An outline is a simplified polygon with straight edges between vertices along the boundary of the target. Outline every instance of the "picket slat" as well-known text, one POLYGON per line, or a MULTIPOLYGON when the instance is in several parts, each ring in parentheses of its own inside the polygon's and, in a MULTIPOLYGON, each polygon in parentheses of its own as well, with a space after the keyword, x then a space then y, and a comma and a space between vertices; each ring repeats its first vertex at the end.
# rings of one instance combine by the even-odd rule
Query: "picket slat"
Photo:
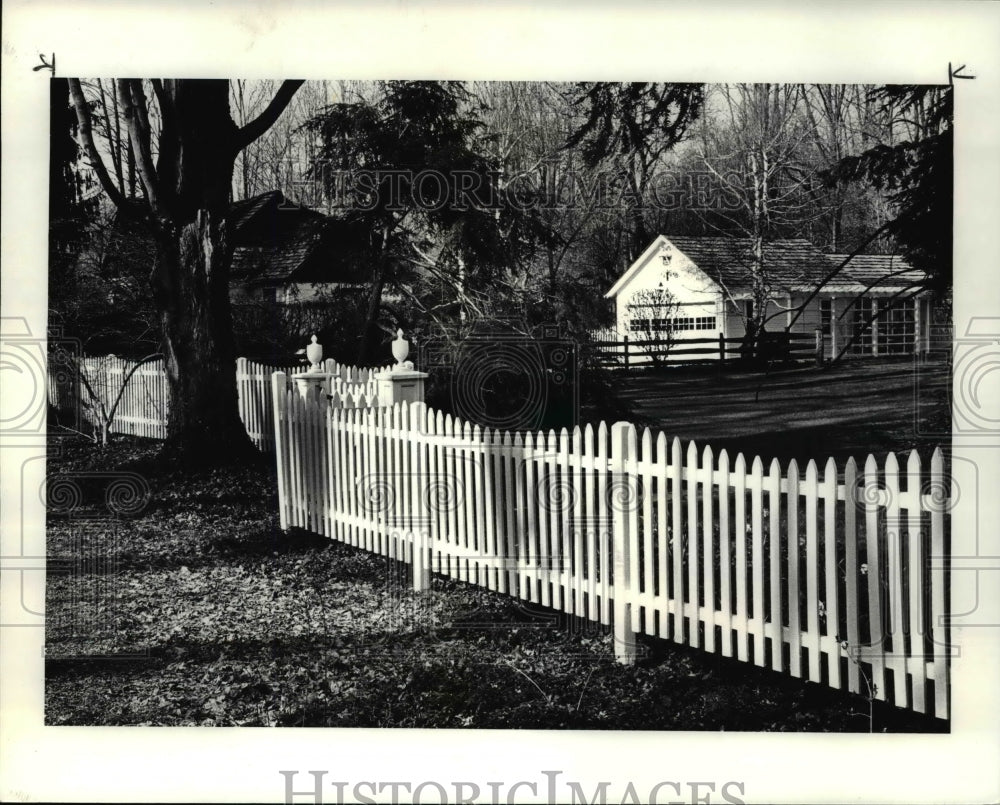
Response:
POLYGON ((943 452, 937 447, 932 455, 930 479, 931 501, 930 511, 931 529, 931 578, 930 645, 933 651, 935 673, 934 682, 935 716, 948 719, 950 711, 949 681, 950 677, 950 657, 949 628, 947 622, 947 592, 945 586, 945 567, 946 551, 944 514, 948 509, 951 494, 945 487, 943 452))
POLYGON ((512 438, 509 432, 504 431, 500 440, 501 446, 497 465, 503 477, 503 487, 497 486, 498 504, 496 510, 498 528, 502 529, 505 547, 504 555, 505 561, 505 584, 504 591, 513 596, 518 595, 518 575, 516 521, 517 516, 516 503, 514 492, 514 451, 512 438))
POLYGON ((754 656, 754 664, 761 667, 765 667, 764 634, 764 583, 763 542, 763 465, 759 456, 753 460, 750 479, 751 495, 752 544, 751 574, 753 614, 751 620, 751 631, 753 636, 754 656))
MULTIPOLYGON (((910 504, 907 513, 907 542, 908 546, 907 565, 907 584, 909 591, 906 628, 907 656, 918 660, 911 664, 912 709, 920 713, 926 712, 926 677, 924 639, 926 628, 923 617, 923 604, 925 597, 923 579, 924 563, 923 532, 921 528, 921 512, 919 507, 910 504)), ((912 497, 921 493, 921 463, 916 450, 912 450, 907 462, 907 493, 912 497)))
POLYGON ((564 473, 564 493, 569 496, 568 505, 564 505, 564 534, 566 539, 571 541, 572 563, 571 586, 570 594, 572 614, 581 619, 585 615, 584 600, 585 592, 584 549, 585 539, 582 526, 583 512, 583 496, 582 471, 579 460, 583 453, 582 433, 578 425, 573 428, 571 449, 574 462, 570 462, 570 449, 564 451, 562 469, 564 473))
POLYGON ((631 631, 639 633, 640 599, 639 572, 639 561, 640 541, 639 524, 642 494, 638 469, 639 444, 635 427, 629 427, 627 433, 623 483, 625 487, 622 491, 622 501, 625 506, 628 525, 627 538, 627 574, 626 579, 631 618, 631 631))
POLYGON ((686 469, 687 525, 688 569, 688 593, 686 598, 689 615, 689 625, 688 644, 695 648, 699 648, 701 643, 700 635, 699 598, 699 546, 697 492, 698 456, 696 446, 693 441, 688 444, 686 469))
POLYGON ((535 444, 535 438, 529 430, 525 434, 524 449, 525 459, 524 463, 525 475, 524 484, 526 496, 525 505, 527 516, 526 529, 523 533, 525 545, 525 580, 529 593, 525 600, 537 603, 539 601, 537 559, 538 555, 535 541, 539 533, 537 511, 537 497, 536 466, 534 458, 535 444))
POLYGON ((799 474, 797 462, 793 458, 789 463, 787 474, 786 516, 787 522, 787 555, 788 623, 789 647, 789 673, 795 677, 802 677, 801 664, 801 627, 800 606, 801 602, 799 522, 799 474))
MULTIPOLYGON (((839 598, 839 566, 836 541, 837 505, 837 486, 838 476, 836 464, 831 457, 826 463, 823 482, 824 558, 825 579, 824 586, 824 631, 836 644, 837 628, 840 609, 839 598)), ((841 688, 840 669, 840 653, 838 648, 827 653, 827 668, 828 684, 837 689, 841 688)))
POLYGON ((737 456, 734 469, 735 508, 734 506, 735 524, 734 534, 736 559, 736 618, 735 623, 737 639, 737 659, 744 662, 748 661, 748 651, 749 629, 747 591, 747 559, 746 552, 747 532, 746 509, 746 486, 747 476, 744 456, 740 452, 737 456))
POLYGON ((670 635, 669 614, 668 609, 670 597, 669 592, 669 549, 670 543, 668 525, 668 509, 669 493, 667 489, 668 469, 668 439, 662 431, 658 435, 656 444, 657 466, 659 471, 656 476, 657 492, 656 500, 658 537, 655 543, 657 550, 657 601, 659 613, 658 624, 658 636, 666 641, 670 635))
POLYGON ((810 460, 806 468, 805 485, 806 565, 806 632, 807 638, 804 642, 808 651, 808 680, 815 682, 820 682, 819 633, 818 558, 818 530, 817 526, 818 506, 818 476, 815 461, 810 460))
POLYGON ((611 560, 612 522, 608 504, 609 460, 609 435, 606 423, 602 420, 598 425, 597 438, 598 491, 597 495, 598 507, 598 519, 601 524, 598 537, 599 547, 599 563, 601 607, 600 623, 608 627, 611 622, 610 600, 611 596, 610 566, 611 560))
POLYGON ((714 464, 713 453, 709 445, 703 449, 701 473, 703 478, 702 491, 702 516, 703 537, 702 554, 702 582, 704 598, 704 608, 706 612, 704 650, 715 652, 715 586, 714 582, 715 560, 714 544, 713 483, 714 464))
POLYGON ((672 599, 674 611, 673 626, 673 638, 676 643, 685 643, 685 606, 683 566, 684 559, 682 525, 682 508, 683 504, 681 444, 679 438, 674 437, 671 444, 671 458, 668 470, 670 478, 670 493, 672 524, 671 529, 671 552, 673 563, 672 573, 673 585, 672 599))
POLYGON ((857 530, 857 464, 852 456, 846 463, 844 477, 844 501, 845 598, 846 636, 838 635, 841 643, 846 643, 848 683, 848 690, 853 693, 861 693, 859 668, 856 656, 861 644, 859 623, 861 618, 858 583, 859 576, 857 530))
MULTIPOLYGON (((642 562, 637 554, 633 557, 632 564, 634 571, 633 577, 636 578, 635 588, 637 592, 641 591, 647 601, 653 601, 654 580, 653 573, 654 562, 652 469, 655 465, 653 461, 651 432, 648 427, 643 430, 640 446, 641 469, 635 485, 636 493, 641 499, 642 562)), ((653 606, 649 606, 645 612, 645 632, 650 635, 655 635, 653 606)), ((639 623, 634 623, 634 630, 639 632, 639 623)), ((635 613, 637 617, 639 607, 635 607, 635 613)))
POLYGON ((729 516, 730 508, 730 485, 731 481, 728 452, 724 449, 720 453, 718 461, 719 488, 718 497, 719 502, 718 511, 720 554, 720 623, 722 639, 721 644, 721 652, 724 657, 733 657, 732 630, 732 591, 731 584, 732 562, 732 552, 729 516))
POLYGON ((769 574, 769 622, 768 634, 771 650, 771 669, 777 671, 783 670, 782 606, 781 559, 780 505, 781 501, 780 488, 781 479, 780 466, 777 460, 773 459, 766 479, 767 505, 769 516, 769 526, 768 530, 769 550, 768 564, 769 574))
POLYGON ((869 642, 863 655, 871 665, 871 678, 870 683, 873 687, 875 698, 882 701, 886 699, 884 642, 885 634, 881 593, 882 577, 879 538, 879 491, 877 462, 873 456, 869 455, 865 463, 864 472, 863 493, 866 521, 866 555, 867 561, 865 571, 867 582, 869 610, 868 612, 869 642))
POLYGON ((900 513, 898 461, 894 453, 889 453, 886 458, 884 470, 884 485, 886 497, 886 555, 888 586, 887 590, 889 614, 889 650, 886 656, 887 664, 892 672, 894 705, 905 708, 907 699, 903 623, 903 602, 904 596, 902 570, 901 518, 900 513))
POLYGON ((594 429, 589 422, 584 428, 583 455, 581 472, 584 476, 583 495, 585 506, 585 518, 582 529, 586 538, 587 611, 587 617, 592 621, 600 622, 601 618, 597 605, 598 599, 598 577, 599 567, 598 554, 601 542, 601 532, 606 526, 600 521, 597 493, 596 471, 588 466, 588 460, 597 461, 594 429))

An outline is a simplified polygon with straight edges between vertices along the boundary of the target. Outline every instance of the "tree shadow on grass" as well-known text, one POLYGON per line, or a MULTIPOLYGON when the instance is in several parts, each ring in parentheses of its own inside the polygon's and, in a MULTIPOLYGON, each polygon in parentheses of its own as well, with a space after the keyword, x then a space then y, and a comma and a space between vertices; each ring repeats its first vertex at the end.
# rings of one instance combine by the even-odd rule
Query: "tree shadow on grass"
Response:
POLYGON ((283 531, 275 525, 266 525, 236 534, 228 533, 211 535, 200 544, 197 552, 184 553, 159 551, 152 541, 122 549, 116 556, 116 567, 119 572, 132 570, 157 571, 186 569, 215 568, 222 562, 235 562, 239 563, 291 556, 300 556, 337 549, 338 543, 320 535, 297 529, 283 531))
MULTIPOLYGON (((769 730, 869 732, 865 699, 664 641, 640 637, 647 656, 635 667, 618 666, 607 655, 580 645, 574 655, 575 636, 518 628, 518 623, 504 623, 489 631, 405 632, 394 626, 364 634, 312 634, 205 641, 176 635, 149 649, 147 661, 126 663, 98 659, 48 660, 45 669, 52 699, 65 708, 65 696, 92 686, 132 690, 131 696, 145 708, 135 721, 151 718, 143 688, 183 690, 190 706, 198 711, 200 699, 224 698, 229 717, 243 718, 248 708, 277 708, 268 723, 283 726, 400 727, 467 727, 485 729, 769 730), (528 632, 525 644, 512 639, 528 632)), ((946 723, 876 702, 873 721, 875 732, 947 732, 946 723)), ((76 707, 93 724, 102 718, 92 705, 76 707)), ((151 713, 155 722, 172 723, 173 715, 151 713)))
MULTIPOLYGON (((794 729, 796 721, 814 713, 829 713, 833 720, 826 728, 821 724, 818 728, 846 732, 949 733, 949 725, 947 721, 879 701, 873 702, 871 722, 868 718, 868 701, 864 696, 796 678, 787 674, 669 641, 640 634, 638 638, 643 656, 639 663, 641 667, 654 668, 665 663, 686 662, 716 689, 708 699, 708 707, 726 712, 727 730, 760 729, 752 726, 738 726, 748 720, 746 710, 772 710, 774 721, 782 725, 781 729, 794 729)), ((751 721, 758 722, 759 712, 749 717, 751 721)))

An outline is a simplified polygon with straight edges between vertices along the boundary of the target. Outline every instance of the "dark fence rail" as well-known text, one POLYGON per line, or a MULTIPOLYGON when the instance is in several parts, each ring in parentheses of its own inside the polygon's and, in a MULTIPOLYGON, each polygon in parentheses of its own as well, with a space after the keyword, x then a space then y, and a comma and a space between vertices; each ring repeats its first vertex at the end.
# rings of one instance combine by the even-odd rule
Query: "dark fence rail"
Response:
POLYGON ((590 348, 599 361, 627 366, 633 362, 646 364, 669 363, 723 362, 734 359, 754 359, 771 361, 815 359, 822 356, 822 341, 812 334, 804 333, 766 332, 758 340, 751 355, 743 338, 708 337, 704 338, 654 338, 624 335, 620 338, 598 337, 591 341, 590 348))

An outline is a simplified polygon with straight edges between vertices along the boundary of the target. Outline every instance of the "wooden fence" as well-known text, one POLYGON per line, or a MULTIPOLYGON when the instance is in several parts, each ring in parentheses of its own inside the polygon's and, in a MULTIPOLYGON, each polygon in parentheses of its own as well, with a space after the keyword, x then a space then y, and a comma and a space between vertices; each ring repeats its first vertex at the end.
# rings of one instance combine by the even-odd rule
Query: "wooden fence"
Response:
POLYGON ((159 439, 165 438, 168 401, 168 391, 165 367, 161 358, 136 366, 139 362, 111 355, 101 357, 87 357, 80 359, 77 367, 65 367, 57 375, 50 365, 48 397, 49 403, 60 410, 74 410, 78 412, 82 424, 99 430, 121 393, 109 432, 159 439))
MULTIPOLYGON (((705 363, 720 364, 745 356, 745 347, 742 338, 727 338, 720 334, 709 337, 654 337, 641 333, 624 333, 611 329, 591 331, 589 348, 600 364, 625 368, 641 365, 646 366, 662 364, 672 365, 705 363)), ((764 333, 757 346, 757 358, 765 360, 817 360, 817 349, 822 357, 823 341, 812 334, 779 331, 764 333)))
MULTIPOLYGON (((48 382, 48 399, 57 409, 78 411, 83 424, 100 429, 103 417, 111 410, 127 376, 139 362, 111 355, 103 357, 85 357, 79 363, 79 374, 50 367, 48 382)), ((110 432, 159 439, 166 438, 169 392, 165 366, 161 358, 142 365, 129 377, 110 426, 110 432)), ((270 394, 271 375, 280 370, 290 376, 308 371, 308 365, 285 367, 264 364, 240 357, 236 363, 239 413, 254 444, 265 453, 273 450, 274 427, 270 394)), ((323 362, 322 370, 332 375, 326 391, 333 396, 332 404, 341 407, 377 405, 377 383, 373 377, 385 367, 367 369, 342 365, 331 358, 323 362)))
POLYGON ((634 661, 637 633, 645 633, 905 707, 949 718, 945 565, 950 500, 941 451, 935 451, 928 472, 914 451, 901 471, 894 454, 880 468, 870 455, 860 468, 855 462, 780 466, 695 446, 623 423, 536 434, 484 430, 427 408, 423 403, 371 409, 337 409, 288 389, 287 376, 276 372, 272 383, 281 526, 306 529, 413 565, 414 586, 426 590, 433 571, 612 627, 619 660, 634 661))
MULTIPOLYGON (((237 383, 239 411, 251 440, 261 451, 270 452, 274 450, 274 434, 273 411, 270 398, 271 376, 278 371, 292 377, 309 370, 307 364, 289 369, 263 364, 243 358, 237 358, 237 383)), ((331 359, 323 361, 322 370, 333 375, 325 391, 333 397, 331 404, 336 407, 364 407, 377 404, 377 382, 374 376, 384 368, 366 369, 342 365, 331 359)))

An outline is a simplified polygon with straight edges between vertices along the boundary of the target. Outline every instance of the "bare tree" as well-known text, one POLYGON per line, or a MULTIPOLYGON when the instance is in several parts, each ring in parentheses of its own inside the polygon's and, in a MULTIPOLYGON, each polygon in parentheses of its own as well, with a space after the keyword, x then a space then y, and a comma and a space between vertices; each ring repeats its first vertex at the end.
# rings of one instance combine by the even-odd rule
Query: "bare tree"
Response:
POLYGON ((666 286, 666 277, 657 286, 643 289, 632 295, 628 308, 626 319, 629 333, 637 333, 645 337, 645 343, 641 343, 640 350, 645 352, 654 366, 664 365, 675 340, 676 318, 680 307, 678 301, 666 286))
POLYGON ((115 87, 133 151, 144 200, 141 204, 127 198, 111 178, 94 141, 91 112, 79 80, 71 79, 70 90, 77 116, 80 143, 107 195, 124 215, 144 221, 155 241, 155 255, 149 279, 160 320, 171 402, 166 449, 184 461, 216 462, 251 450, 237 407, 229 283, 232 248, 226 223, 236 156, 271 128, 304 82, 284 81, 262 113, 238 127, 231 115, 228 80, 116 79, 115 87), (151 87, 155 103, 146 95, 151 87))
POLYGON ((767 241, 789 231, 797 233, 805 222, 816 216, 817 210, 808 191, 815 172, 805 157, 803 145, 811 130, 800 114, 802 86, 771 84, 721 85, 716 92, 726 122, 704 123, 700 131, 701 161, 727 194, 738 202, 730 212, 715 211, 726 227, 726 234, 740 234, 749 245, 742 259, 750 279, 750 306, 734 305, 745 326, 744 349, 752 353, 769 317, 769 309, 779 305, 768 260, 767 241))

